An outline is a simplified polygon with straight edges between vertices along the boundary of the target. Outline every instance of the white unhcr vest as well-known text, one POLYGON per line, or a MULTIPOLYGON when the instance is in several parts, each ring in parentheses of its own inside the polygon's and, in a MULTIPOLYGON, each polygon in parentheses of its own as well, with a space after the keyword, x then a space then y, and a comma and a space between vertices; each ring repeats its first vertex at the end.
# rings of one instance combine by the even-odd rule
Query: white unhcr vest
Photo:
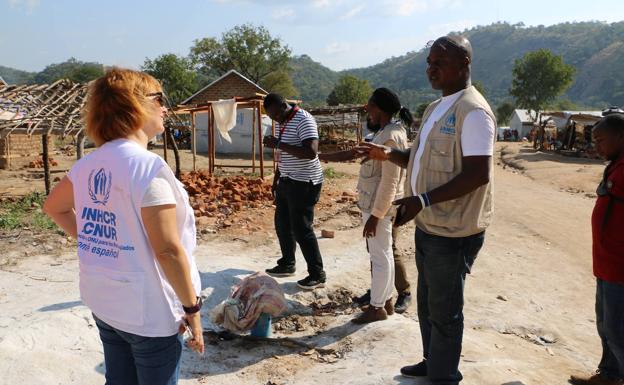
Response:
POLYGON ((192 280, 197 296, 201 290, 201 282, 193 254, 196 245, 194 216, 189 204, 188 194, 161 158, 129 140, 119 139, 107 143, 77 162, 67 174, 73 185, 78 234, 78 251, 80 270, 80 291, 82 300, 96 316, 111 326, 126 332, 147 337, 162 337, 176 334, 183 315, 182 305, 156 259, 144 229, 141 218, 141 204, 144 193, 152 180, 163 167, 173 188, 176 198, 178 217, 185 217, 184 223, 178 223, 178 232, 189 262, 192 280))

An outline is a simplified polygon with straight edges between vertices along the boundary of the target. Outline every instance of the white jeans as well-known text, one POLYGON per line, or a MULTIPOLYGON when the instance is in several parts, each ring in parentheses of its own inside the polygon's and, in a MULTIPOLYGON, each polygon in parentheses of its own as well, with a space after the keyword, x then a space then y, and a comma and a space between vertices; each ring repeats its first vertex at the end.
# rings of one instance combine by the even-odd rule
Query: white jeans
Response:
MULTIPOLYGON (((392 225, 391 217, 379 218, 375 236, 367 239, 368 250, 370 255, 372 270, 371 297, 370 304, 375 307, 383 307, 386 301, 392 297, 394 286, 395 268, 392 247, 392 225)), ((362 212, 363 220, 365 224, 371 215, 370 213, 362 212)))

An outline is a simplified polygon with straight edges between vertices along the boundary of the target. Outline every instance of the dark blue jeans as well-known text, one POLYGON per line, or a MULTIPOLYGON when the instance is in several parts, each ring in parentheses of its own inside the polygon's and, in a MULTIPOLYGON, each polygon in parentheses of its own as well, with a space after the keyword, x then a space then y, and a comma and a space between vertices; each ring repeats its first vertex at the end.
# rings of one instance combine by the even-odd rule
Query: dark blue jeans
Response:
POLYGON ((469 273, 478 253, 483 245, 485 234, 483 233, 463 238, 450 238, 428 234, 416 228, 416 261, 418 272, 417 296, 418 314, 422 340, 424 357, 427 361, 427 372, 429 380, 435 385, 457 385, 463 378, 458 369, 462 345, 464 323, 463 313, 465 276, 469 273))
POLYGON ((105 323, 93 315, 99 330, 101 340, 103 344, 106 372, 106 385, 176 385, 178 381, 180 360, 182 348, 182 337, 177 334, 169 337, 145 337, 121 331, 105 323))
POLYGON ((624 285, 597 279, 596 308, 596 320, 598 332, 602 343, 603 352, 599 367, 600 372, 605 376, 614 379, 624 379, 624 285))

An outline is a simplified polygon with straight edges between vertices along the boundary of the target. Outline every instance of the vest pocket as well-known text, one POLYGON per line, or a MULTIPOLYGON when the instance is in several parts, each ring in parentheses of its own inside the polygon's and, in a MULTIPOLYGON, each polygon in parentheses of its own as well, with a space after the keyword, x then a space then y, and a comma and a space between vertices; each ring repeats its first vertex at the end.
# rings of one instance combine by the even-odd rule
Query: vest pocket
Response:
POLYGON ((134 326, 142 326, 144 322, 144 294, 145 278, 143 272, 121 272, 104 268, 99 266, 80 265, 80 291, 82 300, 96 316, 112 321, 134 326))
MULTIPOLYGON (((436 139, 430 140, 430 157, 428 161, 426 179, 426 190, 430 191, 449 182, 455 175, 455 139, 436 139)), ((422 215, 427 223, 439 223, 446 227, 453 227, 458 226, 461 222, 461 213, 458 199, 435 204, 424 210, 422 215)))
POLYGON ((431 144, 430 160, 429 158, 428 169, 438 172, 452 173, 454 170, 454 154, 455 140, 432 140, 430 146, 431 144))
POLYGON ((358 192, 358 203, 357 205, 360 210, 366 211, 370 211, 374 202, 373 192, 372 194, 371 192, 359 189, 358 192))
POLYGON ((360 176, 364 178, 369 178, 374 176, 375 174, 376 169, 375 165, 375 161, 370 160, 368 161, 363 163, 360 167, 360 176))

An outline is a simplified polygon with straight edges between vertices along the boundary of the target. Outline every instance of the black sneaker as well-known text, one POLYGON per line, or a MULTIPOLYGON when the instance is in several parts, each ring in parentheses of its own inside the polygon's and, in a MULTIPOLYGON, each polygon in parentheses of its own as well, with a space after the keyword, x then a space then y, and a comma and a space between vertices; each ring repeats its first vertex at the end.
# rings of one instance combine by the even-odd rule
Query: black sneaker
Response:
POLYGON ((305 290, 312 290, 317 288, 321 288, 325 287, 325 279, 319 279, 308 276, 304 279, 297 282, 297 286, 305 290))
POLYGON ((370 304, 371 294, 370 288, 366 293, 361 296, 352 298, 352 301, 361 307, 366 306, 370 304))
POLYGON ((270 269, 266 269, 265 272, 269 275, 275 277, 287 277, 294 276, 296 271, 294 266, 290 267, 282 266, 279 265, 275 267, 270 269))
POLYGON ((402 367, 400 371, 402 376, 410 378, 423 377, 427 377, 427 364, 425 359, 419 363, 414 365, 402 367))
POLYGON ((408 308, 411 303, 412 300, 411 293, 402 293, 398 295, 397 300, 395 304, 394 309, 396 313, 401 314, 405 312, 408 308))

